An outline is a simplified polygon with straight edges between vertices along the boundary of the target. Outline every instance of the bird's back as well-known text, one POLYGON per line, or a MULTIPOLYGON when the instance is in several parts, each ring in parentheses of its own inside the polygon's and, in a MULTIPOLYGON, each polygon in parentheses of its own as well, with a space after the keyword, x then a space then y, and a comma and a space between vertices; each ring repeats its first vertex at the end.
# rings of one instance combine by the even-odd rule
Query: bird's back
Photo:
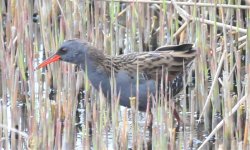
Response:
POLYGON ((157 76, 157 73, 160 77, 163 69, 167 71, 168 71, 170 79, 171 81, 178 73, 183 71, 183 65, 185 65, 192 61, 195 57, 197 51, 192 48, 192 44, 182 44, 184 45, 168 46, 164 46, 160 47, 154 51, 149 52, 135 53, 131 53, 117 56, 113 57, 110 58, 111 64, 115 71, 124 70, 128 72, 131 75, 135 74, 137 71, 145 77, 149 79, 151 79, 156 80, 157 76))

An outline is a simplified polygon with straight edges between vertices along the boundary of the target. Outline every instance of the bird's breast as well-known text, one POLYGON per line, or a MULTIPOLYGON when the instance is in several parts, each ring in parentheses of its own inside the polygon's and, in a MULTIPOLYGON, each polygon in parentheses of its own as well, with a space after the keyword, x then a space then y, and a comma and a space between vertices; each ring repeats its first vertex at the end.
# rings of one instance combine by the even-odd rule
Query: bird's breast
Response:
POLYGON ((136 75, 130 74, 126 71, 119 71, 116 75, 116 85, 117 91, 120 95, 120 104, 127 107, 130 107, 130 103, 129 98, 132 97, 136 97, 138 96, 139 107, 140 109, 145 111, 147 104, 148 96, 153 94, 154 96, 156 89, 156 85, 154 80, 147 80, 146 78, 139 76, 137 77, 136 75))

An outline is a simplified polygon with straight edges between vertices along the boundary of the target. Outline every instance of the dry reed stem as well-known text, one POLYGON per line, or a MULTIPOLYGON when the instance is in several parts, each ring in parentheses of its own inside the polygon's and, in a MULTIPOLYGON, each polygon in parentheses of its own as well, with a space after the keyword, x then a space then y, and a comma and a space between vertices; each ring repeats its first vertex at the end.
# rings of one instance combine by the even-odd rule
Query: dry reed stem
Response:
MULTIPOLYGON (((238 5, 222 4, 206 3, 202 3, 196 2, 198 3, 192 2, 176 2, 176 4, 181 5, 192 6, 209 7, 221 7, 226 8, 243 9, 250 9, 250 6, 244 5, 238 5)), ((133 3, 142 3, 159 4, 165 3, 168 4, 172 4, 172 2, 170 1, 163 1, 165 2, 160 1, 150 0, 151 1, 147 0, 96 0, 98 1, 115 2, 133 3)))
POLYGON ((183 30, 185 30, 189 22, 190 21, 185 21, 185 23, 174 33, 173 37, 175 38, 181 33, 182 33, 183 30))
POLYGON ((204 113, 207 106, 212 95, 214 87, 215 87, 217 81, 221 71, 222 66, 226 56, 227 56, 227 50, 224 50, 219 63, 217 69, 215 76, 212 82, 212 85, 211 85, 209 93, 207 97, 204 105, 202 111, 198 120, 201 121, 201 119, 203 115, 203 113, 204 113))
POLYGON ((237 103, 227 115, 225 115, 226 117, 217 124, 217 125, 209 135, 207 136, 205 141, 199 146, 198 150, 201 150, 203 147, 212 137, 223 125, 226 119, 227 119, 233 115, 238 109, 242 103, 244 103, 247 97, 246 95, 240 99, 237 103))
MULTIPOLYGON (((193 17, 187 13, 184 9, 181 8, 177 5, 175 0, 171 0, 174 6, 183 18, 185 20, 192 19, 190 20, 200 21, 200 22, 212 25, 216 24, 216 26, 224 28, 223 29, 224 34, 225 36, 226 31, 224 30, 229 29, 237 31, 244 33, 247 33, 247 30, 242 28, 234 27, 236 26, 227 25, 224 23, 219 23, 217 22, 204 19, 203 18, 193 17)), ((220 72, 221 69, 226 55, 227 54, 227 50, 225 48, 224 51, 222 55, 213 81, 209 93, 207 97, 201 113, 199 119, 200 122, 202 117, 204 112, 205 112, 207 106, 212 95, 214 87, 219 76, 220 72)), ((224 35, 225 46, 226 44, 227 46, 226 38, 224 35)), ((245 39, 245 36, 244 37, 245 39)))
POLYGON ((218 27, 223 28, 227 28, 225 29, 231 30, 238 31, 238 32, 246 34, 247 33, 247 29, 245 29, 237 27, 230 25, 229 25, 215 21, 208 20, 203 18, 195 17, 192 16, 185 11, 185 10, 178 6, 176 1, 174 0, 170 0, 172 1, 175 8, 183 19, 187 21, 187 20, 194 21, 199 21, 199 22, 211 25, 216 25, 218 27))

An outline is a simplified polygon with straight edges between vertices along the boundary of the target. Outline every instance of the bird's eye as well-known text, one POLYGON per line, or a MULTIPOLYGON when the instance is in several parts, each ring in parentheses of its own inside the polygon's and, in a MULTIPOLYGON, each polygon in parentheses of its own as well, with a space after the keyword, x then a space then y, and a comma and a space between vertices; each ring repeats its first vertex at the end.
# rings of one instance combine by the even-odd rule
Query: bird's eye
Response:
POLYGON ((66 48, 61 48, 58 52, 58 53, 63 54, 65 54, 66 53, 68 49, 66 48))
POLYGON ((69 49, 65 48, 62 48, 61 51, 63 52, 65 52, 69 49))

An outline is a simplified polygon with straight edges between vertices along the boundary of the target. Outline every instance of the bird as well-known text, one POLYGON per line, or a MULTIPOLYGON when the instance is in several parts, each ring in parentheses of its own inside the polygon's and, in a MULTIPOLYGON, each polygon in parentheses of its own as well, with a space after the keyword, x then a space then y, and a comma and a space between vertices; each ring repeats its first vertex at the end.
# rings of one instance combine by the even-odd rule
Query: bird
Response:
POLYGON ((159 85, 157 85, 164 74, 163 69, 168 72, 168 81, 172 81, 177 75, 183 72, 183 65, 189 64, 195 57, 197 53, 192 44, 172 45, 164 46, 160 47, 153 51, 145 52, 132 52, 127 54, 123 54, 115 56, 111 56, 106 54, 101 50, 95 47, 89 42, 79 39, 71 39, 63 42, 57 52, 37 66, 35 70, 42 68, 53 62, 62 61, 74 64, 79 65, 82 70, 87 73, 88 80, 97 91, 102 92, 107 99, 111 99, 111 84, 110 79, 115 78, 116 91, 119 95, 119 101, 120 105, 130 108, 130 101, 131 97, 137 97, 136 101, 138 102, 138 111, 147 111, 148 92, 151 95, 155 95, 159 85))

